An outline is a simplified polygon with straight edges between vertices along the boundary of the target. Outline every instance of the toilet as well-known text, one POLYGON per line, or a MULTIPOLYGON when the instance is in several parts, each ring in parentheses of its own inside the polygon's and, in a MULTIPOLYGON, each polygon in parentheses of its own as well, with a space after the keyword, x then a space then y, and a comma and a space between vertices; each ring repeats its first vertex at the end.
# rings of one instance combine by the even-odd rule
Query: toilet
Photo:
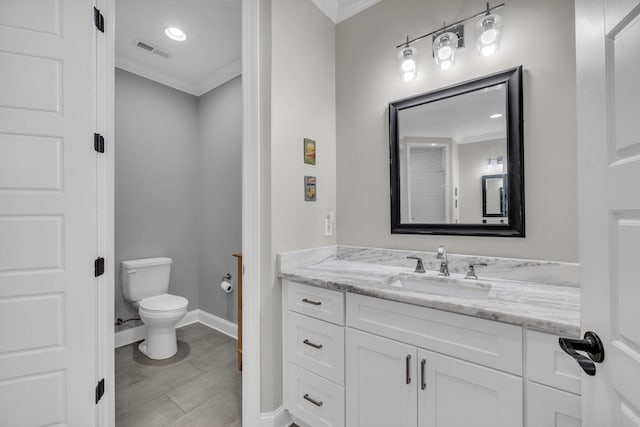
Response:
POLYGON ((176 324, 183 319, 187 311, 188 300, 184 297, 168 294, 168 289, 172 259, 164 257, 124 261, 121 263, 122 285, 124 297, 138 309, 140 317, 147 329, 147 337, 139 346, 140 351, 148 357, 157 360, 169 358, 177 353, 177 343, 175 329, 176 324))

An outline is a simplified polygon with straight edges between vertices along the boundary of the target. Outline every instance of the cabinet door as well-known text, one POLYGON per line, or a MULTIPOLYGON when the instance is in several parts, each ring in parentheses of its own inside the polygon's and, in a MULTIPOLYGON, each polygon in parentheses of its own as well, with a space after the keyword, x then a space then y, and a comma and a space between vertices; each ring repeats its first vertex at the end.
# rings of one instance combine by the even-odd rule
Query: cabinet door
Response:
POLYGON ((527 427, 581 427, 581 401, 580 396, 562 391, 549 387, 531 382, 527 382, 527 427))
POLYGON ((346 425, 350 427, 417 427, 417 412, 416 361, 417 351, 415 347, 348 328, 346 328, 346 425))
POLYGON ((463 426, 486 427, 518 427, 523 425, 522 379, 516 376, 425 350, 419 349, 417 362, 418 376, 418 417, 420 427, 459 427, 463 426))

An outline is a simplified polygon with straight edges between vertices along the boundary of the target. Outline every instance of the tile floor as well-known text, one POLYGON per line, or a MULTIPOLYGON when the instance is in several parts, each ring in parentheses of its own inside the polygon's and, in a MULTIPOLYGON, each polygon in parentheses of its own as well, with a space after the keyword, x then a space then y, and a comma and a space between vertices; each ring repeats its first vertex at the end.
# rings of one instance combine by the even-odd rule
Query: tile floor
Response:
POLYGON ((162 426, 181 427, 241 427, 241 374, 236 365, 236 340, 200 324, 193 324, 177 330, 178 344, 178 353, 170 359, 159 361, 148 359, 137 348, 138 342, 115 350, 115 367, 116 427, 158 427, 162 426))

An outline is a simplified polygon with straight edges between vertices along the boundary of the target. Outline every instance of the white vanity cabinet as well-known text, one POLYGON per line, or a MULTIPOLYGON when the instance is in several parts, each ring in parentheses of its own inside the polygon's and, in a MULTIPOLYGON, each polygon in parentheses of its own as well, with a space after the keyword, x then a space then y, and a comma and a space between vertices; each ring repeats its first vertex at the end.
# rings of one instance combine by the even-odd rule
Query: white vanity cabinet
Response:
POLYGON ((379 426, 416 427, 418 414, 417 407, 418 392, 416 374, 417 347, 371 334, 347 328, 346 335, 346 426, 365 426, 372 427, 379 426))
POLYGON ((359 295, 347 294, 346 363, 346 424, 350 427, 383 427, 388 425, 431 427, 456 427, 470 425, 481 427, 517 427, 523 425, 522 377, 475 363, 480 361, 494 365, 502 364, 519 374, 522 369, 522 328, 359 295), (434 347, 467 360, 432 351, 434 347), (373 333, 381 333, 388 338, 378 336, 373 333))
POLYGON ((526 413, 527 427, 579 427, 581 423, 581 371, 577 363, 560 349, 558 345, 558 336, 530 330, 526 330, 527 349, 526 358, 527 363, 526 404, 527 409, 526 413))
POLYGON ((557 336, 529 330, 523 327, 399 302, 294 283, 285 280, 283 308, 284 376, 285 407, 302 427, 461 427, 580 427, 580 373, 576 363, 558 348, 557 336))
POLYGON ((284 286, 283 341, 284 367, 284 396, 286 409, 299 421, 313 427, 345 427, 344 364, 344 332, 344 293, 285 281, 284 286))

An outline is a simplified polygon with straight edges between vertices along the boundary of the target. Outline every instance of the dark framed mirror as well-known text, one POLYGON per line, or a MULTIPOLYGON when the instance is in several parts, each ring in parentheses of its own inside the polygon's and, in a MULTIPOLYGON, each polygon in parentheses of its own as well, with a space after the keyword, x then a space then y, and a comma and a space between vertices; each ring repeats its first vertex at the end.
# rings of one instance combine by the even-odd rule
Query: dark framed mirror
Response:
POLYGON ((506 184, 505 174, 497 174, 495 175, 486 175, 482 176, 482 196, 483 218, 505 218, 507 215, 506 184))
POLYGON ((523 124, 522 111, 522 66, 508 70, 416 96, 390 103, 389 108, 391 195, 391 234, 420 234, 525 237, 523 124))

